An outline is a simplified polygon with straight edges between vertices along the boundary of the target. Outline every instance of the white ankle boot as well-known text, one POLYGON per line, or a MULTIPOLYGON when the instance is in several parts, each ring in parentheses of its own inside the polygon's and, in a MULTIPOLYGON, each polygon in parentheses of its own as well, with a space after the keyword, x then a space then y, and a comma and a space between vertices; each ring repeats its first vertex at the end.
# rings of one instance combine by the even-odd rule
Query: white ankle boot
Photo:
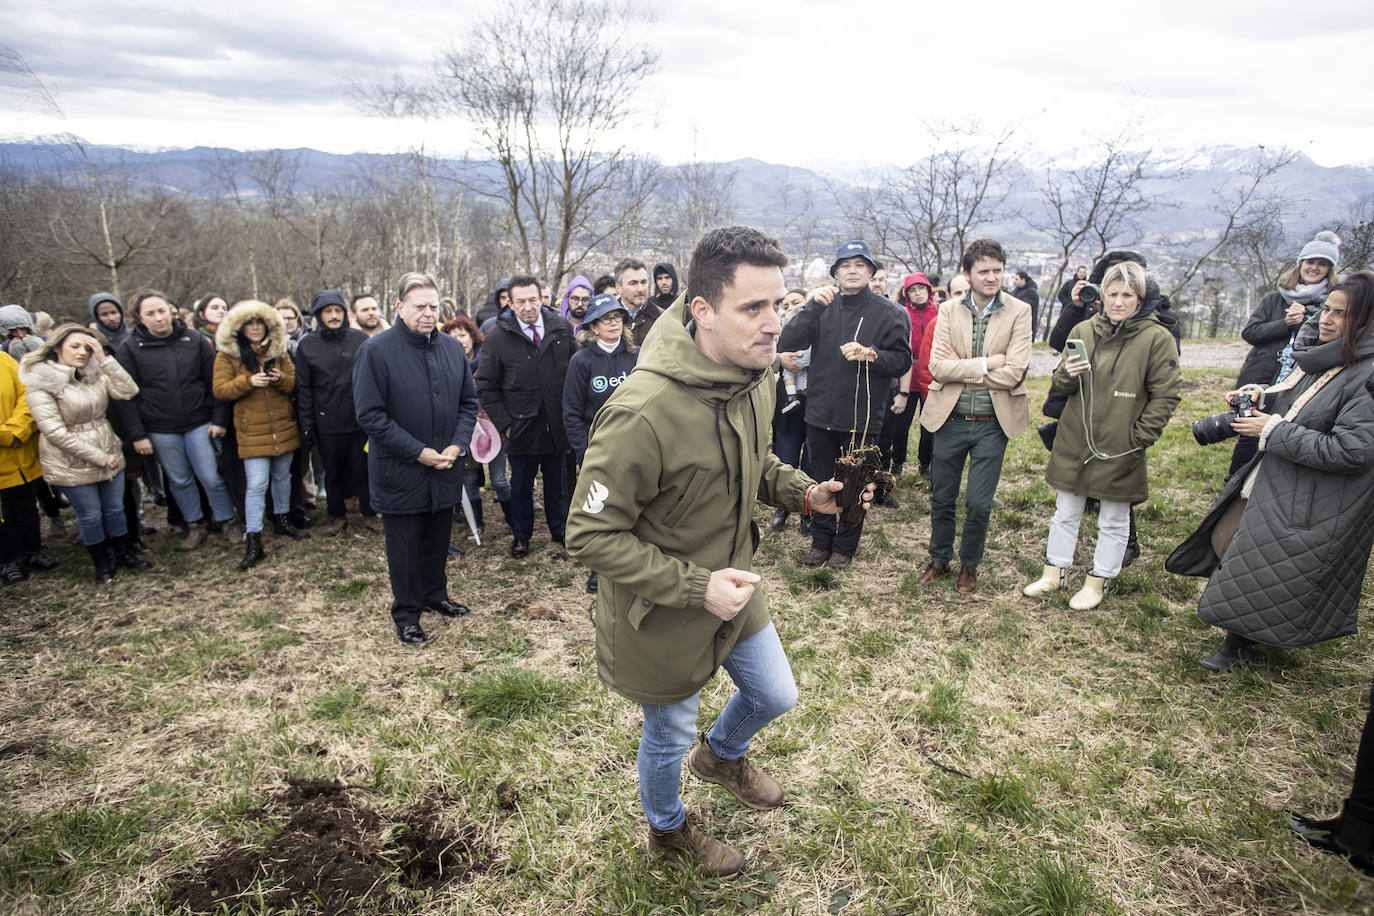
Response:
POLYGON ((1066 570, 1057 566, 1048 564, 1043 567, 1041 578, 1024 587, 1022 591, 1023 596, 1034 597, 1061 589, 1066 583, 1066 570))
POLYGON ((1095 608, 1101 603, 1109 580, 1103 577, 1088 575, 1082 588, 1069 600, 1069 607, 1074 610, 1083 611, 1095 608))

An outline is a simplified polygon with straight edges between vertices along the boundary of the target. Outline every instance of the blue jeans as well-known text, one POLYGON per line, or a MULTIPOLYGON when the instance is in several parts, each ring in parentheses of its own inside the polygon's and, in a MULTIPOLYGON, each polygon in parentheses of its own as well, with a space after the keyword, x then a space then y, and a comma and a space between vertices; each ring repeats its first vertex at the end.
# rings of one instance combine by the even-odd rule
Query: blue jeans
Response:
MULTIPOLYGON (((737 688, 707 735, 711 748, 721 758, 733 761, 748 752, 751 738, 766 725, 794 707, 798 691, 789 664, 774 625, 770 622, 763 630, 736 644, 723 665, 737 688)), ((652 829, 662 832, 674 830, 681 825, 687 814, 678 794, 683 757, 696 738, 699 693, 672 705, 643 705, 644 723, 637 757, 641 803, 652 829)))
POLYGON ((128 531, 123 505, 125 475, 122 471, 109 480, 101 482, 71 487, 57 487, 68 499, 74 510, 81 540, 84 545, 89 546, 99 544, 108 538, 123 537, 128 531))
POLYGON ((507 472, 507 457, 506 446, 503 442, 500 452, 488 463, 487 468, 493 489, 499 502, 510 502, 512 495, 512 491, 507 472))
POLYGON ((225 483, 219 474, 213 442, 209 436, 209 423, 183 433, 147 433, 156 456, 168 478, 168 487, 184 519, 191 524, 200 523, 203 517, 197 479, 205 491, 216 522, 230 521, 234 516, 233 503, 225 483))
POLYGON ((246 483, 245 496, 245 531, 251 533, 262 532, 266 493, 270 477, 272 500, 275 514, 284 515, 290 512, 290 472, 294 451, 273 457, 256 457, 243 459, 246 483))

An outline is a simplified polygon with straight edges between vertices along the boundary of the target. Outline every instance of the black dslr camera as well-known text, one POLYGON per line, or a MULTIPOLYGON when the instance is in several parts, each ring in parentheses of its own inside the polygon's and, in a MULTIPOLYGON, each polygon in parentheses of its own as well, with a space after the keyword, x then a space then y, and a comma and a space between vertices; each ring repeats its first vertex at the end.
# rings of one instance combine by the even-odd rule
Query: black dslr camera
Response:
POLYGON ((1199 446, 1214 444, 1239 435, 1230 424, 1239 417, 1251 417, 1255 411, 1255 401, 1248 393, 1240 393, 1230 402, 1235 409, 1199 419, 1192 424, 1192 432, 1199 446))
POLYGON ((1090 307, 1096 306, 1101 301, 1102 291, 1098 285, 1091 283, 1086 283, 1079 289, 1078 296, 1080 301, 1083 306, 1090 307))

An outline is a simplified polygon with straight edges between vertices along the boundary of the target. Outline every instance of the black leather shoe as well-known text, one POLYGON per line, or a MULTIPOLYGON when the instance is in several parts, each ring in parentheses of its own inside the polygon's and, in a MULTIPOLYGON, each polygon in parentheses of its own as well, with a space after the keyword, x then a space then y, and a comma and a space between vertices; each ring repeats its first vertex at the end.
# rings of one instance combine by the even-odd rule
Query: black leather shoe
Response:
POLYGON ((893 509, 900 508, 900 502, 889 494, 886 494, 873 502, 880 507, 893 509))
POLYGON ((273 530, 275 535, 280 536, 284 536, 298 540, 308 539, 312 536, 307 532, 293 525, 290 520, 286 515, 276 515, 273 519, 273 530))
POLYGON ((586 584, 586 591, 590 594, 597 594, 599 584, 598 579, 598 574, 594 570, 588 577, 586 584))
POLYGON ((510 553, 513 558, 523 558, 527 556, 529 551, 529 544, 528 540, 516 537, 513 541, 510 553))
POLYGON ((1342 821, 1340 817, 1322 820, 1314 820, 1295 812, 1290 813, 1289 830, 1317 850, 1347 858, 1352 866, 1367 875, 1374 876, 1374 854, 1354 852, 1342 842, 1338 836, 1342 821))
POLYGON ((813 530, 813 519, 809 516, 803 516, 800 521, 799 530, 800 534, 805 537, 811 537, 813 530))
POLYGON ((789 514, 787 510, 777 509, 774 514, 771 521, 771 528, 774 530, 781 530, 786 524, 789 514))
POLYGON ((424 644, 427 640, 426 636, 421 628, 418 624, 408 624, 403 626, 399 625, 397 627, 398 638, 403 643, 411 645, 417 645, 424 644))
POLYGON ((430 605, 426 609, 436 612, 443 616, 451 618, 467 615, 470 611, 466 606, 446 598, 441 602, 435 605, 430 605))

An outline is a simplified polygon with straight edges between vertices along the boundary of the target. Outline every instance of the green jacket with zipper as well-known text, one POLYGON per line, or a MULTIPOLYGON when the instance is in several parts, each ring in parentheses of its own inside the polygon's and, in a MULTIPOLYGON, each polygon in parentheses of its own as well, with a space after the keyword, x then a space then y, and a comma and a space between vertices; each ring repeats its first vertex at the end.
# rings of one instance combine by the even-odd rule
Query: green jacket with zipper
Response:
POLYGON ((695 345, 681 296, 659 319, 645 341, 637 366, 596 415, 570 509, 565 542, 571 555, 600 575, 595 614, 599 677, 615 692, 641 703, 666 706, 698 693, 737 643, 764 628, 770 620, 761 582, 746 607, 729 623, 707 612, 703 601, 710 572, 729 567, 748 571, 761 534, 753 519, 756 499, 790 511, 801 511, 811 478, 781 461, 768 449, 776 388, 771 370, 746 370, 708 360, 695 345))
POLYGON ((1083 339, 1092 370, 1073 379, 1064 368, 1067 352, 1052 376, 1052 390, 1068 396, 1046 472, 1046 480, 1057 489, 1107 501, 1138 503, 1149 497, 1145 450, 1159 438, 1180 400, 1181 375, 1177 347, 1170 330, 1174 320, 1151 311, 1136 314, 1115 326, 1101 313, 1075 326, 1069 337, 1083 339), (1085 414, 1096 452, 1090 447, 1085 428, 1085 414))

